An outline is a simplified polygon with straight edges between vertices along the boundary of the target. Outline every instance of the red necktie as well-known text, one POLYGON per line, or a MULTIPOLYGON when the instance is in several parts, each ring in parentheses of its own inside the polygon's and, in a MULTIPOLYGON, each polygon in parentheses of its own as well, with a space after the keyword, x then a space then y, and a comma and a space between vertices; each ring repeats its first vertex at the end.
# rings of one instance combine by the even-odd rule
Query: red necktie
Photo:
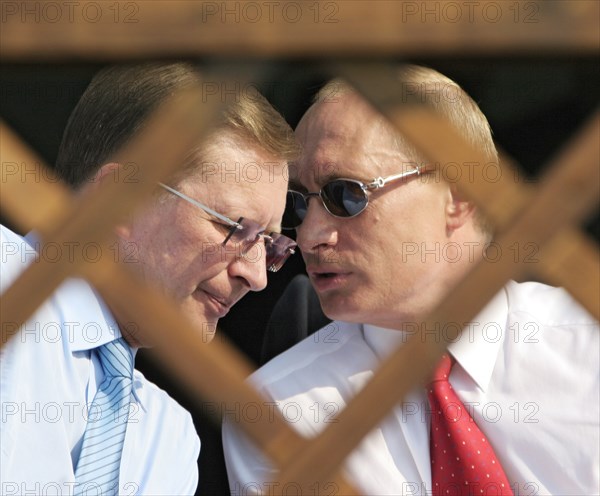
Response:
POLYGON ((441 362, 434 374, 428 390, 429 403, 431 408, 431 424, 430 447, 433 496, 475 496, 512 496, 513 492, 493 449, 468 412, 448 381, 452 362, 448 355, 444 354, 441 362))

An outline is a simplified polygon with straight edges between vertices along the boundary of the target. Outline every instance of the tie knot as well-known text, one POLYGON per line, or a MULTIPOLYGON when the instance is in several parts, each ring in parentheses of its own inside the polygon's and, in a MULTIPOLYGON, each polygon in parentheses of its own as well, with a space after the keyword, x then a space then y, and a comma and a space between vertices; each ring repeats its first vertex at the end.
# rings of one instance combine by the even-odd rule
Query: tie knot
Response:
POLYGON ((448 379, 453 362, 450 356, 446 353, 444 353, 438 365, 434 371, 432 375, 431 382, 448 381, 448 379))
POLYGON ((97 348, 96 351, 105 375, 112 377, 125 377, 132 378, 133 374, 133 355, 132 351, 123 338, 119 338, 97 348))

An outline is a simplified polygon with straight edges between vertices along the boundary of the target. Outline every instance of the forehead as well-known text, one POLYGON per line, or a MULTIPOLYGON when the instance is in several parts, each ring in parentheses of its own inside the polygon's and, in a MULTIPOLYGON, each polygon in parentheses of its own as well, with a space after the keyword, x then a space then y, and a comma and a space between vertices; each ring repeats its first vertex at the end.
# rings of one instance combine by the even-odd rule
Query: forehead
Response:
POLYGON ((201 149, 197 158, 198 166, 178 184, 180 188, 194 198, 201 200, 219 212, 235 219, 244 216, 265 224, 278 223, 277 216, 281 214, 285 201, 285 195, 287 188, 287 177, 285 173, 285 161, 264 150, 261 146, 243 137, 229 134, 215 137, 201 149))
POLYGON ((252 139, 230 130, 225 130, 211 135, 194 153, 190 160, 189 174, 182 180, 193 180, 211 188, 223 185, 228 188, 232 186, 250 187, 258 183, 271 182, 285 173, 286 160, 266 150, 258 143, 252 139))
POLYGON ((389 124, 361 98, 355 95, 344 95, 336 101, 327 101, 314 105, 303 118, 297 128, 296 135, 302 149, 302 155, 297 164, 299 182, 307 184, 312 182, 319 183, 331 177, 350 177, 364 179, 370 179, 378 175, 401 170, 403 156, 397 146, 389 124))

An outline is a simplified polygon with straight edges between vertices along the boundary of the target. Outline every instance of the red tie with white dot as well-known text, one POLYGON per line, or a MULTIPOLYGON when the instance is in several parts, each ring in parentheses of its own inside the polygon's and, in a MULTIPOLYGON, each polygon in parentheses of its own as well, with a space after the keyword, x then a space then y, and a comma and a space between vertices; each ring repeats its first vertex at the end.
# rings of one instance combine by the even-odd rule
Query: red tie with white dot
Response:
POLYGON ((448 381, 452 362, 448 354, 444 354, 440 364, 434 373, 432 381, 429 385, 428 393, 431 415, 430 449, 433 496, 472 496, 476 495, 497 496, 509 496, 513 493, 505 474, 491 446, 470 415, 448 381))

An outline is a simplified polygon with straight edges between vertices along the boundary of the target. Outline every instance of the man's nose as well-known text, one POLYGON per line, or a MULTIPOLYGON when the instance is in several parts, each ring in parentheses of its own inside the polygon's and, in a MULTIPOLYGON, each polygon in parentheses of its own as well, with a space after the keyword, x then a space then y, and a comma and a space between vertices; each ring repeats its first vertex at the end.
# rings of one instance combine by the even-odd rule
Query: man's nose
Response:
POLYGON ((243 279, 245 286, 251 291, 261 291, 266 287, 267 283, 266 252, 266 248, 263 242, 256 244, 243 254, 237 257, 229 266, 229 272, 230 276, 243 279))
POLYGON ((306 252, 314 251, 320 247, 336 245, 337 240, 336 218, 327 212, 319 196, 312 196, 306 200, 308 202, 306 215, 302 223, 297 228, 297 241, 301 251, 306 252))

